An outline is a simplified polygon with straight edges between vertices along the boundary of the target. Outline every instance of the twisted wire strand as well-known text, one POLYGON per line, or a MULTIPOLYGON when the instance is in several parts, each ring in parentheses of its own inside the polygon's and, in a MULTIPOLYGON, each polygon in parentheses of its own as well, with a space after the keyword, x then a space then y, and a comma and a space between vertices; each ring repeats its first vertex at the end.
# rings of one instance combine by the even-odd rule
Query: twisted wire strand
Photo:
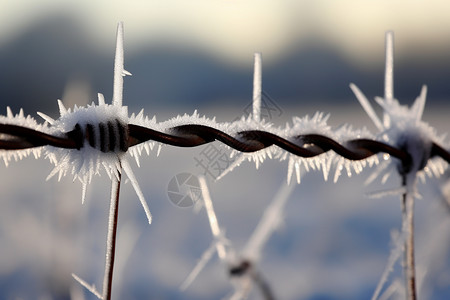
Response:
POLYGON ((19 150, 49 145, 55 147, 71 149, 77 148, 77 141, 72 136, 71 132, 67 133, 65 137, 59 137, 51 135, 32 129, 18 125, 6 124, 0 124, 0 149, 9 150, 19 150), (2 134, 7 136, 3 137, 2 138, 2 134))
MULTIPOLYGON (((238 132, 236 136, 232 136, 218 129, 203 125, 191 124, 178 126, 171 128, 166 132, 157 131, 143 126, 128 124, 128 148, 150 140, 178 147, 194 147, 209 143, 217 140, 240 152, 255 152, 266 148, 275 145, 295 155, 307 158, 316 156, 331 150, 343 157, 350 160, 362 160, 379 153, 386 153, 400 160, 404 166, 410 166, 412 157, 405 151, 379 141, 367 139, 352 139, 341 144, 329 137, 317 134, 310 134, 294 136, 287 139, 272 133, 260 130, 249 130, 238 132)), ((0 124, 0 149, 9 150, 18 150, 49 145, 56 147, 70 149, 80 149, 83 145, 82 137, 79 136, 79 129, 76 128, 62 136, 55 136, 21 126, 8 124, 0 124)), ((436 143, 432 143, 431 157, 438 156, 450 163, 450 153, 436 143)))

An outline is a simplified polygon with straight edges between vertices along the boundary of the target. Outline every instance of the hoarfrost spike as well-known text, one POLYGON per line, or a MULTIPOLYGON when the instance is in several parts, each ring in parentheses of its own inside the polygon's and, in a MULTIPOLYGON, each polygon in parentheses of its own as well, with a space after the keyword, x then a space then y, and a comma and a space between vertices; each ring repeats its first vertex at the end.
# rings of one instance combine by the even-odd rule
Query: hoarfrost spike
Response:
POLYGON ((137 113, 136 119, 140 119, 144 118, 144 109, 141 109, 138 114, 137 113))
POLYGON ((59 109, 60 115, 62 116, 66 114, 67 114, 68 111, 67 110, 63 103, 59 98, 57 101, 59 109))
POLYGON ((49 116, 41 112, 37 112, 37 113, 39 116, 50 124, 53 125, 55 122, 55 120, 49 116))
POLYGON ((98 100, 99 106, 105 105, 105 101, 104 96, 102 93, 98 93, 98 100))
POLYGON ((7 118, 13 118, 14 116, 10 107, 8 105, 6 109, 7 109, 7 118))
POLYGON ((261 106, 262 84, 262 53, 258 52, 254 54, 254 67, 253 90, 253 118, 255 122, 260 122, 261 106))
POLYGON ((76 274, 72 273, 72 277, 84 287, 90 292, 94 295, 99 299, 103 299, 102 295, 98 292, 95 286, 96 285, 91 285, 89 284, 78 276, 76 274))
POLYGON ((87 184, 85 183, 83 183, 82 186, 82 204, 84 204, 86 197, 87 184))
POLYGON ((160 143, 158 146, 157 153, 157 157, 159 157, 162 147, 162 146, 160 143))
POLYGON ((415 117, 418 121, 422 119, 422 117, 426 101, 427 90, 427 86, 423 84, 420 95, 417 97, 412 107, 411 108, 411 113, 416 116, 415 117))
POLYGON ((386 43, 385 48, 386 46, 386 50, 385 75, 385 93, 384 95, 385 99, 394 99, 394 73, 394 35, 393 31, 390 31, 386 32, 386 43))
POLYGON ((230 172, 241 164, 246 158, 244 155, 245 154, 241 154, 216 178, 216 181, 218 181, 221 179, 230 172))
POLYGON ((383 126, 380 119, 379 119, 374 110, 372 106, 366 97, 362 92, 355 84, 351 83, 350 87, 357 98, 357 99, 367 114, 373 122, 379 131, 383 130, 383 126))
POLYGON ((122 76, 132 76, 132 73, 128 72, 130 71, 124 70, 123 69, 122 76))
POLYGON ((112 104, 115 106, 122 106, 123 90, 123 75, 126 71, 124 69, 124 59, 123 36, 123 22, 119 22, 117 32, 116 47, 114 67, 114 78, 113 95, 113 99, 112 104))
POLYGON ((145 200, 145 198, 142 192, 131 168, 131 167, 126 159, 124 159, 121 161, 123 169, 130 180, 135 191, 139 199, 147 217, 149 225, 152 221, 152 216, 150 212, 149 208, 145 200))

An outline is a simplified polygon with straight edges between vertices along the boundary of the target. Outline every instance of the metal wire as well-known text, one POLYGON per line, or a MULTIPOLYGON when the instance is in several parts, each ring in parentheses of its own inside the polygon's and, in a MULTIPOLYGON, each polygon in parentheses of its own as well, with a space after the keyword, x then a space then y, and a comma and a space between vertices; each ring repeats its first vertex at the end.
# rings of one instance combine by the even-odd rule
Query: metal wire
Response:
MULTIPOLYGON (((317 134, 309 134, 290 137, 286 139, 269 132, 258 130, 240 131, 235 137, 215 128, 203 125, 192 124, 173 127, 166 132, 162 132, 132 124, 128 124, 127 148, 151 140, 179 147, 194 147, 209 143, 217 140, 241 152, 255 152, 266 148, 275 145, 295 155, 307 158, 316 156, 331 150, 341 156, 350 160, 362 160, 379 153, 386 153, 400 160, 406 170, 411 164, 412 160, 409 153, 382 142, 368 139, 355 139, 340 143, 326 136, 317 134)), ((47 134, 28 128, 16 125, 0 124, 0 149, 9 150, 16 150, 44 146, 48 145, 68 149, 80 149, 83 145, 83 135, 78 125, 64 136, 55 136, 47 134)), ((450 163, 450 152, 432 142, 431 157, 438 156, 450 163)))

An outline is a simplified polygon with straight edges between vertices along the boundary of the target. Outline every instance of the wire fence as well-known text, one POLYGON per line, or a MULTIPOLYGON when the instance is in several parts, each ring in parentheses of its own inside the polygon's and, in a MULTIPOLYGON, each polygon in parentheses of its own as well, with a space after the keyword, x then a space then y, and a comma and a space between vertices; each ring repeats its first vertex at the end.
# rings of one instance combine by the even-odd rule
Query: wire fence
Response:
MULTIPOLYGON (((385 153, 400 160, 405 171, 407 172, 412 161, 410 153, 404 150, 376 140, 366 139, 354 139, 341 143, 329 137, 318 134, 306 134, 285 138, 269 132, 260 130, 248 130, 239 132, 234 136, 215 128, 203 125, 192 124, 173 127, 164 132, 133 124, 124 125, 117 121, 117 127, 111 122, 107 124, 102 123, 98 124, 100 137, 99 136, 100 145, 96 145, 95 133, 93 128, 96 124, 87 124, 83 130, 79 124, 71 131, 62 136, 57 136, 48 134, 22 126, 7 124, 0 124, 0 149, 9 150, 17 150, 45 146, 51 146, 68 149, 81 149, 88 142, 93 148, 97 148, 103 152, 112 152, 117 148, 124 152, 130 147, 149 141, 154 141, 178 147, 194 147, 217 141, 221 142, 232 148, 241 152, 255 152, 275 145, 295 155, 306 158, 314 157, 331 150, 343 157, 350 160, 362 160, 379 153, 385 153), (117 128, 121 128, 117 142, 114 133, 117 128)), ((450 152, 433 142, 431 148, 430 158, 437 156, 450 163, 450 152)))

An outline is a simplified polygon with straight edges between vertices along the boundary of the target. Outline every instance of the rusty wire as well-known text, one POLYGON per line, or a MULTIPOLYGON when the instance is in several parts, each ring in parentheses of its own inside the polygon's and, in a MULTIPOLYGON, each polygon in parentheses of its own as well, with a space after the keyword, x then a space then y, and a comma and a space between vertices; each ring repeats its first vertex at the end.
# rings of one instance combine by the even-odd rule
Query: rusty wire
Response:
MULTIPOLYGON (((354 139, 340 143, 324 135, 314 134, 299 135, 288 138, 284 138, 269 132, 258 130, 252 130, 242 131, 233 136, 217 129, 204 125, 190 124, 173 127, 164 132, 159 131, 133 124, 128 124, 127 148, 150 140, 179 147, 194 147, 209 143, 217 140, 240 152, 255 152, 266 148, 275 145, 295 155, 307 158, 314 157, 331 150, 343 157, 350 160, 362 160, 379 153, 385 153, 400 160, 403 166, 410 166, 412 157, 405 151, 379 141, 367 139, 354 139)), ((69 149, 80 149, 83 145, 83 137, 80 127, 76 126, 73 130, 61 136, 55 136, 21 126, 8 124, 0 124, 0 149, 9 150, 17 150, 43 146, 51 146, 69 149)), ((450 152, 433 142, 430 157, 439 156, 450 164, 450 152)))

